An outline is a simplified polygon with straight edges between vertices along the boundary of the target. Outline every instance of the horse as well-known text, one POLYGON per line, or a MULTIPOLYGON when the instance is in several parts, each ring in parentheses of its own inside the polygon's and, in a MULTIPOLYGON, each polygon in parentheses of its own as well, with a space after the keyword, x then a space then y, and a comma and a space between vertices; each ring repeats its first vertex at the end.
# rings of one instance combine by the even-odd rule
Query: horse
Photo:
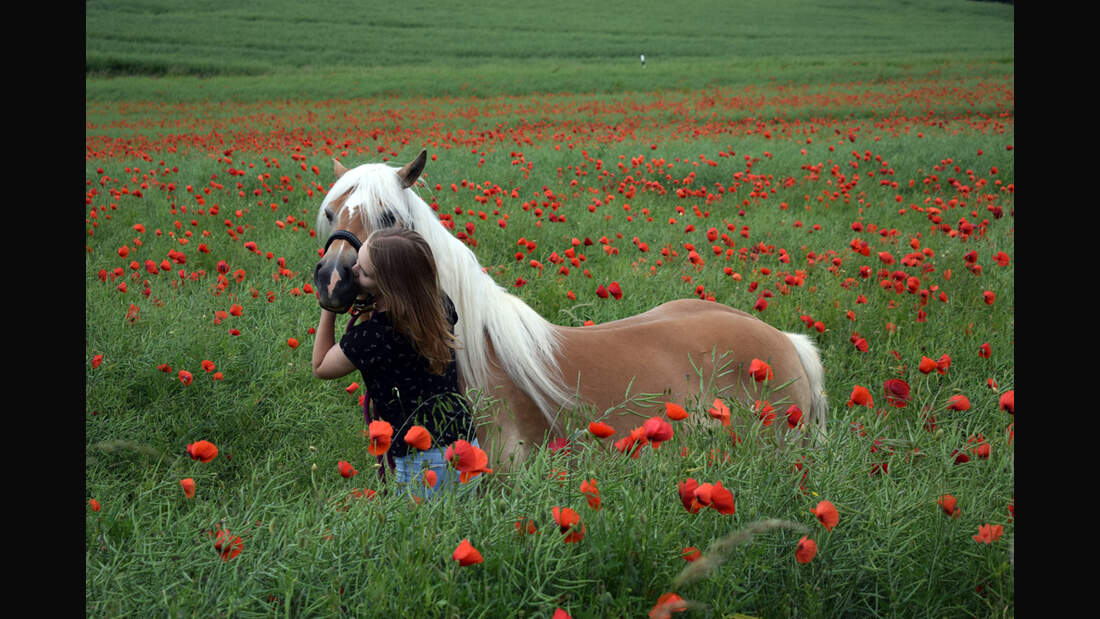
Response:
POLYGON ((334 159, 335 181, 318 209, 316 230, 327 242, 313 274, 319 306, 340 314, 364 301, 351 273, 359 247, 374 229, 398 225, 413 229, 426 238, 436 260, 441 288, 453 301, 459 318, 454 331, 460 344, 455 353, 461 384, 471 399, 488 410, 488 422, 478 423, 478 439, 501 471, 524 461, 533 448, 552 438, 566 438, 568 415, 581 415, 581 421, 601 420, 615 430, 615 436, 628 437, 646 418, 664 414, 667 402, 708 404, 714 394, 750 406, 761 397, 760 384, 749 370, 753 359, 765 361, 774 373, 763 395, 774 405, 788 402, 803 411, 803 422, 793 430, 781 421, 774 424, 778 436, 797 431, 792 440, 804 446, 825 437, 828 402, 823 386, 823 367, 814 343, 806 335, 782 332, 752 315, 717 302, 694 298, 669 301, 643 313, 601 324, 579 327, 554 325, 492 279, 482 267, 473 251, 449 230, 413 188, 425 168, 427 153, 423 149, 415 159, 400 168, 383 163, 369 163, 350 169, 334 159))

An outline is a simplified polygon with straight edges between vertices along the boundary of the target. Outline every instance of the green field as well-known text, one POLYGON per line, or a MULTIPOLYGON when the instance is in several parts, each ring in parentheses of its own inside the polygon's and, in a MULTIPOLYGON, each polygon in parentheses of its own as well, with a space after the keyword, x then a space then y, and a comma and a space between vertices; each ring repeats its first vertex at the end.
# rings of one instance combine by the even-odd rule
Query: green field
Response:
POLYGON ((336 616, 551 617, 558 608, 575 617, 645 617, 666 592, 691 601, 683 617, 1014 616, 1014 411, 1001 404, 1014 390, 1014 21, 1012 5, 983 2, 849 2, 564 3, 528 8, 511 3, 348 10, 350 3, 86 2, 85 600, 87 616, 336 616), (631 459, 574 421, 569 452, 542 449, 520 470, 483 476, 478 498, 418 504, 379 482, 352 376, 332 382, 314 380, 308 364, 319 309, 307 286, 323 240, 313 234, 317 208, 332 180, 332 161, 404 163, 423 148, 431 155, 419 194, 465 237, 493 278, 558 325, 610 322, 676 298, 705 297, 754 313, 782 330, 809 334, 821 349, 831 407, 827 445, 777 451, 753 412, 732 402, 741 443, 705 413, 710 401, 682 402, 702 427, 631 459), (686 510, 677 488, 689 477, 732 489, 736 513, 686 510), (566 544, 551 515, 554 506, 573 508, 584 522, 584 539, 566 544), (700 575, 682 575, 685 547, 699 548, 711 566, 700 575), (463 538, 480 550, 485 562, 462 567, 450 557, 463 538), (220 454, 206 464, 185 455, 187 444, 212 440, 220 454), (836 505, 840 522, 829 531, 810 512, 823 499, 836 505), (213 531, 241 537, 240 554, 222 561, 213 531), (888 380, 904 380, 912 390, 904 408, 887 403, 888 380), (817 556, 799 564, 794 550, 803 535, 817 542, 817 556), (555 259, 575 247, 585 261, 563 273, 555 259), (596 286, 619 281, 623 299, 601 299, 596 286), (598 482, 600 508, 591 508, 579 485, 598 482), (857 386, 870 390, 873 406, 848 403, 857 386), (974 540, 983 525, 1003 526, 998 539, 974 540), (955 518, 937 504, 948 493, 959 500, 955 518), (338 461, 351 462, 359 475, 341 478, 338 461), (955 395, 967 396, 968 410, 947 408, 955 395), (195 498, 186 498, 179 480, 195 480, 195 498), (516 530, 523 518, 536 524, 534 535, 516 530), (928 373, 917 368, 925 357, 941 363, 928 373))
POLYGON ((597 93, 709 88, 885 80, 930 74, 1012 74, 1014 58, 1013 6, 998 3, 949 0, 886 3, 873 0, 807 3, 796 0, 702 1, 693 3, 613 1, 598 4, 573 0, 548 4, 489 1, 475 4, 412 1, 399 10, 360 8, 346 2, 273 1, 244 3, 90 2, 86 4, 87 97, 92 100, 201 100, 348 99, 386 95, 449 96, 495 96, 542 92, 597 93))

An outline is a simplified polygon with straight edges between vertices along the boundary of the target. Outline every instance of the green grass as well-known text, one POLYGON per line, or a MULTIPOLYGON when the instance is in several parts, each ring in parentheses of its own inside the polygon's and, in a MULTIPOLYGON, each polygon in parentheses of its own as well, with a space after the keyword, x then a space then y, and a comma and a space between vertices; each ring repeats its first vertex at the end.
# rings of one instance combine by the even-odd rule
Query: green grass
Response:
POLYGON ((394 94, 432 96, 492 96, 538 92, 642 92, 722 86, 735 88, 772 81, 799 84, 912 77, 945 70, 959 74, 1010 72, 1014 57, 1013 7, 995 3, 942 0, 934 3, 855 1, 822 4, 785 1, 668 3, 654 2, 562 2, 539 4, 492 2, 470 5, 411 1, 397 11, 387 8, 351 10, 346 2, 301 3, 277 0, 253 3, 89 2, 86 14, 86 96, 91 100, 244 100, 355 98, 394 94), (647 62, 643 69, 638 55, 645 54, 647 62))
MULTIPOLYGON (((104 354, 103 365, 87 371, 87 495, 103 502, 103 511, 87 515, 87 608, 95 616, 130 614, 155 605, 175 614, 267 614, 273 604, 289 614, 371 614, 415 607, 430 615, 546 616, 558 605, 579 617, 646 613, 686 564, 677 556, 684 546, 706 547, 758 520, 777 518, 799 524, 821 545, 818 557, 806 567, 793 562, 797 530, 771 530, 736 548, 711 576, 676 591, 719 612, 759 615, 894 615, 918 606, 933 614, 1012 614, 1011 526, 1006 509, 1013 496, 1013 449, 1003 434, 1011 418, 999 409, 987 377, 1010 389, 1014 372, 1013 268, 990 263, 995 250, 1013 255, 1013 218, 949 211, 945 221, 990 219, 986 236, 966 241, 931 232, 926 213, 899 213, 894 194, 906 205, 958 196, 944 180, 971 169, 992 184, 991 165, 1012 182, 1012 133, 954 132, 950 123, 925 135, 851 142, 823 137, 808 144, 749 136, 737 143, 733 158, 719 141, 672 142, 652 151, 647 141, 555 149, 552 141, 523 149, 534 173, 524 180, 505 145, 480 152, 441 149, 429 168, 428 196, 446 213, 459 206, 476 212, 454 219, 476 222, 479 256, 505 287, 523 276, 529 283, 515 291, 551 320, 564 324, 612 320, 694 292, 700 283, 721 301, 747 310, 758 297, 749 282, 773 289, 783 273, 806 269, 808 283, 772 298, 763 318, 783 329, 808 333, 798 316, 808 314, 829 326, 823 335, 810 331, 822 348, 832 406, 832 441, 824 449, 777 454, 752 439, 735 448, 720 430, 678 434, 674 442, 635 460, 616 456, 582 438, 569 459, 540 454, 517 474, 491 476, 479 500, 409 508, 407 498, 393 494, 339 508, 352 487, 379 487, 359 430, 365 426, 346 381, 316 382, 307 368, 316 303, 290 291, 307 283, 320 240, 307 235, 321 194, 305 195, 313 174, 286 160, 265 183, 285 174, 296 188, 256 198, 251 193, 277 153, 237 152, 230 158, 152 152, 151 161, 89 159, 87 179, 117 189, 151 178, 145 197, 96 195, 97 224, 87 242, 87 355, 104 354), (615 195, 632 157, 663 160, 666 177, 637 168, 630 175, 661 179, 670 189, 696 171, 694 186, 730 185, 753 159, 752 173, 772 179, 777 192, 737 213, 748 186, 711 205, 708 219, 692 215, 702 199, 642 191, 631 200, 633 223, 616 202, 589 214, 590 196, 615 195), (917 237, 936 253, 921 286, 939 286, 949 302, 928 301, 928 322, 916 322, 916 297, 884 291, 857 275, 861 265, 880 270, 876 251, 902 256, 917 237), (542 275, 513 258, 518 237, 539 241, 533 259, 564 251, 573 237, 609 238, 618 256, 588 247, 585 266, 594 277, 542 275), (862 182, 851 200, 817 200, 833 164, 850 167, 853 150, 887 160, 901 190, 862 182), (684 242, 706 247, 705 230, 724 221, 751 227, 749 240, 734 235, 739 247, 763 243, 777 249, 748 260, 711 258, 701 272, 686 264, 684 242), (675 486, 688 475, 735 489, 737 514, 686 513, 675 486), (843 405, 854 384, 869 387, 882 411, 881 382, 896 376, 911 382, 913 402, 885 416, 843 405), (510 216, 507 230, 477 217, 479 191, 447 187, 462 180, 517 190, 498 210, 510 216), (177 247, 188 259, 167 273, 100 281, 96 273, 148 258, 158 262, 177 247), (549 518, 553 504, 580 510, 588 533, 579 545, 560 544, 549 518), (234 533, 247 533, 242 555, 223 564, 204 532, 222 523, 234 533), (520 207, 545 186, 565 198, 560 224, 520 207), (955 466, 952 453, 979 432, 992 444, 992 457, 955 466), (216 441, 223 455, 205 466, 184 456, 183 446, 200 438, 216 441), (471 538, 487 562, 461 570, 448 556, 462 538, 471 538), (842 524, 826 533, 807 511, 823 498, 835 502, 842 524), (947 376, 917 374, 918 359, 947 353, 955 360, 947 376), (213 289, 219 259, 248 274, 216 296, 213 289), (990 547, 970 539, 985 522, 1006 525, 1007 536, 990 547), (590 512, 576 487, 595 476, 605 508, 590 512), (600 302, 594 284, 614 280, 627 291, 621 302, 600 302), (202 214, 184 184, 200 194, 215 176, 221 187, 205 197, 219 212, 202 214), (934 503, 943 492, 959 496, 963 517, 952 521, 934 503), (883 456, 870 451, 876 437, 892 448, 888 475, 870 475, 883 456), (543 535, 519 539, 512 526, 517 517, 535 518, 543 535), (800 455, 813 459, 804 495, 791 468, 800 455), (947 413, 942 406, 957 391, 971 398, 971 412, 947 413), (901 232, 891 238, 850 229, 854 220, 901 232), (937 186, 923 183, 948 156, 963 172, 942 171, 937 186), (979 252, 982 276, 967 273, 962 256, 973 248, 979 252), (341 458, 356 464, 361 476, 345 481, 334 470, 341 458), (195 477, 199 494, 188 502, 177 484, 182 477, 195 477), (215 312, 240 302, 245 312, 214 325, 215 312), (855 236, 871 243, 868 259, 847 248, 855 236), (214 382, 198 365, 211 359, 226 378, 214 382), (855 331, 868 339, 871 350, 859 354, 848 338, 855 331), (934 410, 939 429, 924 431, 921 410, 934 410), (665 246, 681 255, 650 273, 665 246), (236 243, 224 232, 226 219, 246 230, 236 243), (306 228, 275 227, 289 215, 306 220, 306 228), (167 236, 186 230, 195 236, 183 247, 167 236), (123 318, 131 302, 142 308, 133 325, 123 318), (186 388, 175 376, 180 368, 196 374, 186 388), (562 485, 547 479, 555 468, 569 471, 562 485), (801 166, 826 163, 818 181, 801 166), (987 340, 995 355, 980 360, 976 349, 987 340), (643 255, 630 242, 635 234, 652 248, 643 255), (739 283, 721 272, 727 263, 744 276, 739 283), (275 280, 280 256, 293 275, 275 280), (993 307, 980 301, 986 288, 999 295, 993 307), (792 255, 790 266, 777 261, 778 247, 792 255), (272 259, 242 248, 249 239, 272 259), (136 252, 121 260, 115 250, 123 244, 136 252), (178 272, 204 274, 178 285, 178 272), (720 164, 694 166, 701 153, 720 164), (157 188, 158 182, 176 182, 174 194, 157 188), (848 429, 853 422, 865 426, 865 438, 848 429), (842 261, 836 273, 827 270, 834 255, 842 261), (599 178, 595 161, 614 174, 599 178), (828 258, 808 265, 809 252, 828 258)), ((989 186, 994 202, 1010 211, 1013 196, 989 186)), ((324 151, 310 153, 304 163, 326 166, 324 151)), ((409 158, 420 145, 409 145, 396 158, 409 158)))
POLYGON ((1014 446, 997 399, 1014 385, 1014 80, 1011 7, 981 3, 832 5, 790 17, 792 3, 736 9, 718 3, 707 20, 664 4, 639 11, 563 6, 553 17, 505 6, 451 13, 413 3, 403 15, 351 15, 319 5, 196 5, 93 3, 87 4, 85 500, 96 498, 103 510, 86 512, 85 604, 87 616, 145 616, 153 607, 170 616, 328 616, 549 617, 559 606, 575 617, 644 616, 670 590, 698 604, 682 616, 950 616, 1014 616, 1014 446), (414 505, 398 491, 355 499, 351 489, 380 489, 357 401, 343 389, 359 377, 318 382, 308 368, 317 303, 305 292, 322 240, 309 235, 336 157, 348 164, 409 160, 423 147, 432 155, 420 193, 461 229, 473 222, 477 256, 497 280, 558 325, 609 321, 702 291, 747 312, 766 289, 773 293, 760 317, 781 329, 809 334, 821 348, 830 400, 830 441, 822 447, 777 451, 742 408, 739 445, 704 413, 709 402, 685 403, 702 426, 633 459, 588 436, 577 418, 571 454, 540 450, 519 470, 483 477, 478 498, 414 505), (686 512, 676 486, 689 477, 731 488, 737 513, 686 512), (564 545, 550 515, 554 505, 577 509, 587 529, 583 541, 564 545), (700 579, 677 584, 687 545, 716 557, 718 565, 700 579), (583 266, 561 276, 548 260, 575 239, 591 238, 583 266), (351 33, 387 29, 415 30, 420 39, 358 47, 351 33), (208 532, 221 525, 244 540, 241 555, 223 563, 208 532), (584 41, 542 61, 509 44, 536 51, 570 31, 585 33, 584 41), (643 72, 622 39, 660 31, 643 72), (888 407, 881 385, 894 377, 913 387, 907 408, 888 407), (929 299, 879 286, 896 271, 916 278, 929 299), (449 557, 464 537, 481 550, 485 563, 462 568, 449 557), (932 251, 921 266, 884 265, 877 252, 906 257, 915 243, 932 251), (186 457, 185 446, 202 438, 218 444, 219 456, 207 465, 186 457), (827 532, 809 512, 822 499, 836 504, 841 522, 827 532), (708 227, 727 233, 736 248, 729 260, 710 251, 708 227), (990 444, 990 457, 954 463, 979 434, 990 444), (812 563, 798 564, 793 551, 802 534, 820 546, 812 563), (985 523, 1004 525, 1004 537, 987 546, 971 539, 985 523), (856 384, 872 391, 874 409, 845 405, 856 384), (953 359, 945 375, 916 371, 921 358, 953 359), (590 510, 578 485, 597 479, 602 509, 590 510), (596 298, 596 285, 615 281, 625 290, 620 302, 596 298), (959 498, 960 518, 949 518, 935 503, 946 492, 959 498), (513 526, 518 518, 532 518, 540 533, 521 537, 513 526), (561 24, 505 37, 512 23, 561 24), (956 392, 971 399, 969 412, 944 409, 956 392), (687 243, 707 259, 701 270, 687 263, 687 243), (448 45, 467 54, 451 64, 437 59, 448 45), (537 249, 517 260, 519 238, 537 241, 537 249), (196 498, 186 500, 178 481, 194 478, 196 498), (349 480, 336 472, 341 459, 360 470, 349 480), (981 227, 969 238, 958 233, 962 219, 981 227), (977 252, 980 275, 965 268, 970 251, 977 252), (230 267, 224 287, 217 287, 220 260, 230 267), (203 371, 202 360, 214 361, 222 381, 203 371), (825 324, 822 334, 804 325, 802 315, 825 324), (868 243, 868 257, 852 251, 853 239, 868 243), (758 532, 728 549, 731 535, 758 532), (867 353, 855 349, 854 334, 867 339, 867 353), (177 371, 192 371, 194 383, 182 385, 177 371), (802 286, 782 283, 801 270, 802 286), (238 303, 243 313, 218 317, 238 303))

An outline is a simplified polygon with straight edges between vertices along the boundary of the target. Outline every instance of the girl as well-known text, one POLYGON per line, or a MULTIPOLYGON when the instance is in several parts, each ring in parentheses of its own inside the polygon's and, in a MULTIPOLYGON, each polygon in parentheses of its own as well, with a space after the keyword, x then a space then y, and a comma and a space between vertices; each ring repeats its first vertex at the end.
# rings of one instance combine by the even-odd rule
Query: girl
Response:
POLYGON ((374 298, 368 309, 355 318, 337 345, 334 336, 335 313, 322 309, 313 350, 313 374, 320 379, 337 379, 359 369, 377 418, 386 421, 394 428, 390 452, 394 458, 396 478, 426 498, 458 481, 456 471, 449 469, 443 455, 447 446, 462 438, 477 446, 471 412, 459 388, 454 349, 458 345, 452 331, 458 318, 451 300, 440 289, 435 261, 429 245, 420 234, 400 227, 375 230, 361 247, 352 272, 358 286, 374 298), (429 430, 432 445, 426 452, 411 451, 403 439, 407 431, 417 424, 429 430), (434 487, 424 488, 423 473, 428 467, 435 471, 438 481, 434 487))

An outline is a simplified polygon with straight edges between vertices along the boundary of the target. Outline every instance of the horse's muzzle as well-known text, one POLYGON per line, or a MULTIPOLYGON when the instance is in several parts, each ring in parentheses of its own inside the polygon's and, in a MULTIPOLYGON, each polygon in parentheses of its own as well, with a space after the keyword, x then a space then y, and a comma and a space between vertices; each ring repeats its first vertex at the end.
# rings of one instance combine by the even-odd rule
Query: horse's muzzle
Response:
MULTIPOLYGON (((355 280, 351 268, 355 261, 354 253, 351 262, 339 260, 338 256, 328 256, 328 250, 333 241, 342 240, 351 245, 357 252, 361 246, 360 240, 348 230, 336 230, 328 238, 324 247, 324 255, 315 267, 314 279, 319 305, 326 310, 341 314, 348 312, 361 292, 355 280)), ((346 252, 340 256, 347 256, 346 252)))

